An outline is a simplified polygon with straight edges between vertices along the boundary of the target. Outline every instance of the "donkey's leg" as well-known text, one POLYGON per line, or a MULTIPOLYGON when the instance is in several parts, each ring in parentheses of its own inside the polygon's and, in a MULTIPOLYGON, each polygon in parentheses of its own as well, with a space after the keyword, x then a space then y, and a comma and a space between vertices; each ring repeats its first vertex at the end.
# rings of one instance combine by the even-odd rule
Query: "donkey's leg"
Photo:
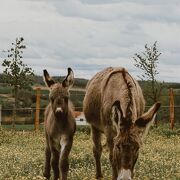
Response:
POLYGON ((113 142, 113 138, 111 137, 107 137, 107 143, 109 150, 109 158, 112 168, 112 180, 117 180, 117 171, 115 165, 114 167, 113 158, 113 149, 114 145, 113 142))
POLYGON ((100 179, 104 176, 102 176, 101 165, 100 160, 102 152, 101 137, 101 132, 96 129, 95 127, 91 126, 92 133, 93 147, 93 152, 95 160, 96 170, 96 179, 100 179))
POLYGON ((45 160, 44 173, 43 172, 44 178, 45 176, 48 180, 50 177, 50 171, 51 165, 50 167, 51 153, 50 149, 47 145, 45 151, 45 160))
POLYGON ((67 180, 67 178, 69 167, 69 163, 68 159, 69 155, 72 145, 73 141, 73 137, 68 138, 64 137, 63 136, 60 143, 61 145, 60 159, 59 163, 60 173, 60 180, 67 180))
POLYGON ((47 133, 45 133, 46 135, 46 142, 45 155, 45 159, 44 170, 43 174, 45 178, 46 177, 48 180, 50 177, 50 171, 51 167, 50 163, 51 157, 51 153, 49 145, 49 141, 47 133))
POLYGON ((58 180, 59 176, 59 166, 58 168, 59 164, 59 152, 53 147, 51 147, 51 153, 52 157, 51 160, 51 164, 54 174, 54 180, 58 180))

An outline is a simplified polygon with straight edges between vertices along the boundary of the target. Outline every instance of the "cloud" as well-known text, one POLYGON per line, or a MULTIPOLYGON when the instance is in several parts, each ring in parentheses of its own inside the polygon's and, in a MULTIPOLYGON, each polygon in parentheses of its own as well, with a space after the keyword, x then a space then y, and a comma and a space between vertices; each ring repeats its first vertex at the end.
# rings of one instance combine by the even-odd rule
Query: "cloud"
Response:
MULTIPOLYGON (((140 71, 133 66, 133 56, 136 52, 141 53, 144 49, 146 43, 150 45, 157 41, 159 51, 162 52, 159 65, 160 75, 158 79, 172 81, 180 81, 180 76, 166 70, 169 66, 169 69, 178 71, 180 54, 180 40, 177 35, 180 34, 180 2, 176 0, 169 1, 167 0, 137 1, 129 0, 125 1, 111 0, 60 0, 62 1, 53 0, 49 1, 45 0, 8 0, 2 2, 0 8, 0 50, 6 49, 10 48, 11 43, 16 37, 23 36, 28 49, 24 50, 24 62, 32 67, 37 74, 42 74, 42 69, 47 68, 52 75, 66 74, 66 67, 72 67, 75 71, 76 77, 85 77, 90 78, 98 71, 109 66, 125 66, 136 78, 140 71)), ((1 66, 0 72, 3 72, 1 66)))
POLYGON ((64 0, 60 1, 52 0, 51 2, 59 13, 64 16, 71 17, 75 17, 93 20, 98 21, 106 21, 125 20, 129 21, 135 20, 135 21, 139 20, 152 21, 171 21, 171 22, 175 21, 180 20, 180 16, 179 8, 180 4, 177 0, 171 1, 149 1, 151 2, 145 1, 112 1, 108 0, 104 1, 92 1, 88 0, 84 1, 72 0, 64 0), (166 12, 168 12, 173 12, 170 14, 166 12))

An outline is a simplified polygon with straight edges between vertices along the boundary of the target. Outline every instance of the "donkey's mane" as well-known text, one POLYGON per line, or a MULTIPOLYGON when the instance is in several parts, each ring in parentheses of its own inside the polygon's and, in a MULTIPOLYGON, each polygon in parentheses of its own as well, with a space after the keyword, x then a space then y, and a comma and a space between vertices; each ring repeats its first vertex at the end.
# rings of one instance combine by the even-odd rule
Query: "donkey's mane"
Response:
POLYGON ((129 101, 127 105, 126 113, 126 117, 127 119, 131 119, 132 114, 131 109, 131 108, 133 105, 132 96, 133 98, 132 91, 133 90, 131 90, 133 86, 132 85, 130 81, 128 81, 127 76, 127 71, 126 71, 123 69, 122 73, 124 81, 125 82, 127 86, 128 96, 129 98, 128 99, 129 101))
POLYGON ((134 80, 126 70, 125 68, 116 68, 114 71, 113 68, 108 68, 106 69, 110 71, 108 75, 108 78, 107 78, 103 89, 105 89, 108 84, 108 83, 112 76, 118 73, 121 73, 124 81, 125 83, 127 88, 124 91, 123 95, 123 99, 126 99, 126 102, 127 104, 125 118, 127 119, 131 119, 132 114, 131 110, 132 112, 133 102, 133 96, 132 89, 134 84, 136 88, 136 82, 135 84, 134 80))

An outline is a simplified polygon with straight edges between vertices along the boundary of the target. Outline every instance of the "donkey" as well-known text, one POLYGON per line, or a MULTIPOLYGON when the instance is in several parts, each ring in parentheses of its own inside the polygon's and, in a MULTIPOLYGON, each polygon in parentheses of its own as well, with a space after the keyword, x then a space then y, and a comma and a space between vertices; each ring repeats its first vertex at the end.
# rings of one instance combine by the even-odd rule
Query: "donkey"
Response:
POLYGON ((73 85, 74 79, 74 75, 72 69, 68 67, 68 73, 66 77, 62 83, 57 83, 51 78, 46 70, 44 70, 44 80, 46 84, 50 91, 49 95, 50 101, 45 111, 45 134, 46 138, 45 159, 44 175, 48 180, 50 177, 50 173, 51 165, 53 170, 54 176, 54 180, 60 179, 61 180, 66 180, 69 168, 68 157, 72 146, 74 133, 76 128, 75 120, 73 112, 73 106, 69 99, 69 88, 73 85))
POLYGON ((143 136, 148 130, 150 125, 153 121, 160 106, 159 102, 155 103, 146 113, 144 113, 145 103, 141 88, 138 83, 125 69, 120 67, 116 68, 109 67, 98 73, 89 81, 87 85, 86 92, 83 104, 83 108, 84 112, 87 122, 91 125, 91 129, 93 145, 93 152, 95 160, 96 170, 96 179, 102 179, 102 174, 100 160, 101 155, 102 151, 101 138, 101 134, 105 133, 107 145, 109 149, 109 157, 112 168, 112 180, 131 180, 133 177, 133 170, 138 157, 139 151, 143 141, 143 136))

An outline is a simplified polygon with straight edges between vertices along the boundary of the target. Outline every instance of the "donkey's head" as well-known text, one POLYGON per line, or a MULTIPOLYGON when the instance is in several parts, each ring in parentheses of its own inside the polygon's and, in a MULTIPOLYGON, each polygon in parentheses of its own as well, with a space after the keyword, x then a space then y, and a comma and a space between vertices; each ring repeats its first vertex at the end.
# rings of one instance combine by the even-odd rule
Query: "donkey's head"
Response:
POLYGON ((130 111, 126 111, 126 115, 123 115, 123 110, 122 112, 120 101, 115 101, 115 102, 112 107, 111 112, 111 116, 113 124, 113 126, 115 126, 117 132, 117 136, 114 139, 113 159, 114 167, 116 167, 117 173, 117 180, 131 180, 133 176, 133 170, 138 157, 139 151, 140 146, 141 146, 144 134, 147 133, 148 128, 149 130, 149 125, 154 121, 156 114, 156 113, 160 106, 160 103, 156 103, 145 113, 134 122, 133 122, 131 118, 132 114, 130 111))
POLYGON ((73 72, 71 68, 68 68, 68 73, 66 77, 63 81, 62 83, 55 83, 55 81, 51 78, 46 70, 42 71, 44 72, 44 80, 46 84, 50 91, 49 96, 53 112, 55 115, 55 117, 60 117, 64 115, 67 115, 68 111, 68 107, 69 91, 70 87, 73 85, 74 81, 74 76, 73 72))

